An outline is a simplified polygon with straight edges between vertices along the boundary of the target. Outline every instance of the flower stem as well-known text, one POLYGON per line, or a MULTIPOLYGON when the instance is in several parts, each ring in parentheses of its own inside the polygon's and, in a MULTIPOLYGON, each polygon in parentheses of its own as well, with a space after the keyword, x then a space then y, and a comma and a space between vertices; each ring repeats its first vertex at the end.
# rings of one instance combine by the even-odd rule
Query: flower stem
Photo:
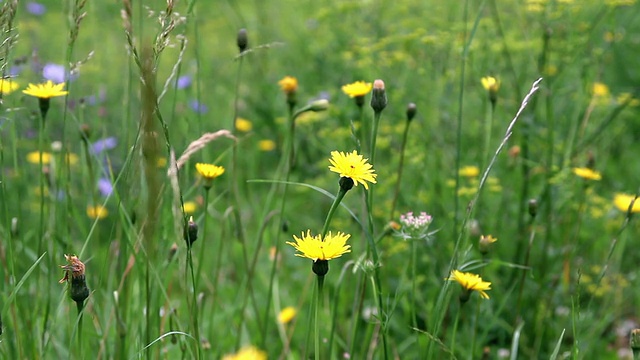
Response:
POLYGON ((83 317, 84 301, 77 301, 76 303, 78 315, 77 320, 77 354, 78 358, 82 358, 82 321, 83 317))
POLYGON ((454 325, 452 335, 450 350, 451 352, 451 359, 455 358, 455 354, 456 338, 458 326, 460 318, 460 314, 462 310, 462 306, 463 304, 461 301, 461 305, 456 314, 455 320, 454 321, 454 325))
POLYGON ((189 246, 187 250, 187 265, 190 271, 193 289, 192 294, 192 304, 191 311, 192 323, 194 334, 195 339, 196 337, 195 346, 195 352, 197 355, 197 359, 201 359, 200 335, 198 323, 198 312, 197 295, 198 297, 196 286, 195 276, 193 264, 192 247, 193 246, 189 246))
POLYGON ((340 203, 344 197, 347 191, 342 188, 341 187, 328 213, 322 230, 321 237, 322 241, 324 241, 325 236, 328 231, 328 228, 331 220, 340 203))
MULTIPOLYGON (((204 198, 204 204, 203 225, 203 229, 201 235, 201 241, 203 249, 200 251, 199 262, 197 268, 196 274, 198 279, 200 279, 201 275, 202 266, 204 262, 204 252, 205 254, 204 248, 206 240, 207 230, 207 223, 210 188, 206 187, 204 189, 205 193, 204 198)), ((197 283, 193 283, 194 289, 197 289, 197 283)))
POLYGON ((324 276, 317 276, 317 296, 315 300, 314 311, 314 356, 315 360, 321 360, 320 353, 320 336, 318 315, 320 306, 322 301, 323 288, 324 276))

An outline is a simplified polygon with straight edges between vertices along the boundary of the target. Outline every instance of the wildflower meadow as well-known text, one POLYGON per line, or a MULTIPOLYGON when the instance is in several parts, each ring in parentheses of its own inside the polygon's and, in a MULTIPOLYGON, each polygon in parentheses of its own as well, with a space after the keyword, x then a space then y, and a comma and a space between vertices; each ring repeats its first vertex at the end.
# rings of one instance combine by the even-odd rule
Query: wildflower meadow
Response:
POLYGON ((327 0, 219 1, 201 0, 0 0, 0 281, 0 359, 640 359, 640 223, 640 5, 634 0, 483 0, 441 1, 327 0))

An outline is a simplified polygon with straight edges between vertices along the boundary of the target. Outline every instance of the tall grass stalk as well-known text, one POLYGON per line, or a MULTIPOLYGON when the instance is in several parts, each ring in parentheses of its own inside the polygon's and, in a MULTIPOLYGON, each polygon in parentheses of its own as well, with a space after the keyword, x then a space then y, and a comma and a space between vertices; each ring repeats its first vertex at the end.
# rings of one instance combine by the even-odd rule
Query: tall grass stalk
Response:
MULTIPOLYGON (((376 299, 377 303, 378 314, 380 318, 382 330, 382 338, 384 355, 384 359, 388 359, 387 329, 387 325, 384 320, 385 313, 382 299, 380 275, 380 261, 374 238, 373 201, 373 187, 366 192, 367 197, 366 202, 368 226, 368 231, 365 235, 368 240, 367 245, 367 254, 372 254, 373 266, 373 294, 376 299)), ((375 165, 376 145, 379 124, 382 112, 387 104, 387 97, 384 84, 381 79, 374 82, 371 104, 374 111, 373 118, 373 123, 370 141, 370 164, 375 165)))

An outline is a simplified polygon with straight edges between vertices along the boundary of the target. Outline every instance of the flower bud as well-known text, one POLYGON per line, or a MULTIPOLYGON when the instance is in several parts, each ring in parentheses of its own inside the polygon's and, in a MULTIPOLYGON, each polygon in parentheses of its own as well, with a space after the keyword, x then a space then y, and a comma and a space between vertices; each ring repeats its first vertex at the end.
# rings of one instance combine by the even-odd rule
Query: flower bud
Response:
POLYGON ((352 189, 354 185, 354 180, 348 177, 341 177, 339 181, 340 189, 346 192, 352 189))
POLYGON ((493 245, 497 240, 497 238, 495 238, 491 235, 482 235, 480 238, 478 245, 479 245, 479 250, 482 255, 486 255, 491 249, 493 245))
POLYGON ((407 106, 406 114, 407 118, 407 121, 411 122, 415 116, 417 112, 417 107, 415 103, 409 103, 407 106))
POLYGON ((192 244, 197 240, 198 232, 198 228, 197 224, 193 221, 193 217, 191 216, 184 229, 184 240, 186 241, 188 249, 189 248, 191 248, 192 244))
POLYGON ((325 99, 320 99, 314 101, 309 104, 309 110, 314 112, 318 112, 327 110, 329 107, 329 101, 325 99))
POLYGON ((323 276, 327 274, 329 269, 328 262, 328 260, 316 260, 315 262, 314 260, 312 267, 312 271, 318 276, 323 276))
POLYGON ((70 285, 69 292, 71 299, 77 303, 81 304, 89 297, 89 290, 86 284, 85 270, 85 266, 82 261, 80 261, 76 255, 65 255, 68 264, 59 266, 65 271, 64 277, 58 283, 62 283, 66 282, 70 285))
POLYGON ((245 51, 246 50, 248 45, 248 41, 247 30, 243 28, 238 31, 237 38, 237 45, 241 53, 245 51))
POLYGON ((537 214, 538 204, 536 199, 530 199, 528 203, 528 211, 531 217, 535 217, 537 214))
POLYGON ((11 220, 11 235, 14 239, 15 238, 19 235, 18 218, 17 217, 13 217, 11 220))
POLYGON ((383 80, 378 79, 374 81, 371 102, 371 106, 373 110, 377 113, 382 112, 387 105, 387 98, 385 89, 385 85, 383 80))

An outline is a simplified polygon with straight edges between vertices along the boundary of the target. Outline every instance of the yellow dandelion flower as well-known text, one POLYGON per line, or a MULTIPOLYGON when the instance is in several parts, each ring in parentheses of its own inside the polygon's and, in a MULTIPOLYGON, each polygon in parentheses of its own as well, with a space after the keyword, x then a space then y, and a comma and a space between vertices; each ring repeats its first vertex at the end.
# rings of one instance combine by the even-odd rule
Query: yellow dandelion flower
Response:
POLYGON ((278 84, 283 92, 286 94, 290 94, 295 93, 298 87, 298 83, 297 78, 290 76, 286 76, 278 82, 278 84))
POLYGON ((276 144, 273 140, 265 139, 264 140, 260 140, 258 143, 258 147, 260 150, 265 152, 272 151, 276 148, 276 144))
POLYGON ((166 167, 167 163, 167 158, 165 157, 158 157, 156 160, 156 165, 158 168, 162 168, 166 167))
POLYGON ((246 346, 238 352, 234 354, 227 354, 221 359, 226 360, 267 360, 267 354, 263 351, 255 347, 251 346, 246 346))
POLYGON ((573 168, 573 173, 578 176, 584 179, 589 180, 599 181, 602 177, 600 173, 596 171, 589 168, 585 168, 575 167, 577 168, 573 168))
POLYGON ((188 202, 184 202, 183 206, 183 210, 185 214, 189 215, 194 214, 197 208, 197 204, 195 202, 191 201, 186 201, 188 202))
POLYGON ((328 160, 332 165, 328 167, 330 171, 337 173, 342 177, 347 177, 353 180, 353 181, 356 186, 360 183, 368 190, 368 186, 367 182, 376 183, 376 179, 377 175, 371 164, 367 163, 368 159, 364 159, 355 149, 352 153, 346 153, 335 151, 331 151, 332 158, 328 160))
POLYGON ((481 80, 482 85, 485 90, 492 92, 496 92, 499 90, 500 86, 500 82, 496 78, 491 76, 486 76, 488 77, 482 77, 481 80))
POLYGON ((212 180, 220 176, 225 172, 225 168, 221 166, 212 165, 212 164, 201 163, 197 163, 196 168, 197 172, 204 178, 207 180, 212 180))
POLYGON ((23 93, 32 96, 37 97, 41 99, 48 99, 52 97, 64 96, 68 94, 68 91, 63 90, 65 83, 55 84, 50 80, 45 83, 36 85, 29 83, 27 89, 23 90, 23 93))
POLYGON ((7 95, 18 89, 19 85, 15 82, 9 79, 0 79, 0 93, 7 95))
POLYGON ((351 252, 350 245, 346 245, 346 241, 349 239, 350 235, 339 232, 334 236, 330 231, 322 240, 319 235, 312 236, 309 229, 305 235, 304 231, 299 239, 297 236, 293 235, 295 242, 286 242, 300 252, 295 254, 296 256, 309 258, 314 261, 319 260, 329 260, 337 258, 343 254, 351 252))
POLYGON ((79 159, 78 155, 77 155, 73 153, 67 153, 65 157, 67 162, 71 165, 75 165, 78 163, 79 159))
POLYGON ((282 324, 286 324, 288 323, 295 318, 297 312, 296 308, 290 306, 281 310, 278 316, 278 322, 282 324))
POLYGON ((640 198, 636 198, 636 196, 622 193, 619 193, 614 196, 614 204, 620 211, 627 212, 632 202, 635 198, 635 201, 631 210, 632 213, 640 213, 640 198))
POLYGON ((46 165, 50 163, 52 159, 52 155, 50 153, 46 152, 41 152, 35 151, 27 154, 27 162, 28 162, 32 164, 40 164, 40 157, 42 157, 42 162, 45 166, 46 165))
POLYGON ((597 82, 595 82, 592 86, 592 92, 595 97, 605 97, 609 95, 609 90, 608 86, 603 83, 597 82))
POLYGON ((469 291, 477 291, 483 299, 489 299, 489 297, 485 291, 490 290, 491 282, 483 281, 479 275, 470 273, 466 273, 456 270, 452 270, 450 277, 446 280, 454 281, 458 282, 465 290, 469 291))
POLYGON ((236 129, 239 131, 244 132, 248 132, 252 130, 252 122, 249 120, 242 118, 237 118, 236 121, 236 129))
POLYGON ((108 216, 108 210, 104 207, 100 205, 95 205, 97 206, 88 206, 87 209, 87 215, 92 219, 103 219, 108 216))
POLYGON ((356 82, 342 86, 342 91, 347 95, 352 98, 357 97, 362 97, 369 93, 373 89, 373 84, 362 81, 356 81, 356 82))
POLYGON ((474 166, 463 166, 459 171, 459 175, 465 177, 476 177, 479 175, 480 171, 478 167, 474 166))

